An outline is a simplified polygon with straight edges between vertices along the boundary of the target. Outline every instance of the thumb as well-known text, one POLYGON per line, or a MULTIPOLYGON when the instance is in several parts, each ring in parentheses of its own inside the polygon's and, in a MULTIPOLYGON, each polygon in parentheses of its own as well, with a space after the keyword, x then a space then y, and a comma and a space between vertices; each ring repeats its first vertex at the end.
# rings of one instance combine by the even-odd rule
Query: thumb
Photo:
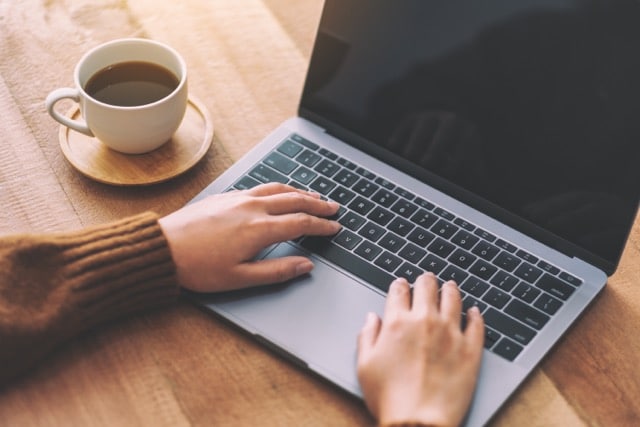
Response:
POLYGON ((239 281, 248 287, 258 285, 272 284, 284 282, 310 272, 314 267, 313 263, 306 257, 298 256, 285 257, 253 261, 241 264, 235 269, 240 279, 239 281))
POLYGON ((358 337, 358 360, 361 361, 368 355, 375 345, 380 331, 381 323, 380 319, 374 312, 369 312, 364 325, 358 337))

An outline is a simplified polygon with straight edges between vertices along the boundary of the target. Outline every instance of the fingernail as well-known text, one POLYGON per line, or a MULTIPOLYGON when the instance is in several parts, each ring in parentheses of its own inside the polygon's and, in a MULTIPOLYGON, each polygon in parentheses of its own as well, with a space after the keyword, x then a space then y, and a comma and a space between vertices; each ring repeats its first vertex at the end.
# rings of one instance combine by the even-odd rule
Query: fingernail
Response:
POLYGON ((469 308, 468 313, 469 314, 475 316, 481 315, 478 307, 477 306, 473 306, 469 308))
POLYGON ((365 324, 366 325, 370 324, 376 320, 377 316, 378 315, 372 312, 368 312, 366 317, 365 324))
POLYGON ((332 208, 337 210, 340 206, 339 203, 338 203, 334 201, 330 200, 326 202, 328 203, 328 205, 332 208))
POLYGON ((295 271, 297 276, 303 275, 309 273, 314 268, 314 264, 309 260, 300 263, 296 266, 296 270, 295 271))

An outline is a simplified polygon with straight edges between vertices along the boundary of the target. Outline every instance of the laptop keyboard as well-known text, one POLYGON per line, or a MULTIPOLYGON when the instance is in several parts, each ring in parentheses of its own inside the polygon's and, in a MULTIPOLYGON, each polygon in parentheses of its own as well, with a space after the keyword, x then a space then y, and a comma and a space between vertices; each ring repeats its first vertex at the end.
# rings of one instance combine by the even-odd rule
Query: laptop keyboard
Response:
POLYGON ((341 205, 336 217, 343 227, 337 235, 330 237, 303 237, 297 243, 385 292, 396 277, 403 277, 412 282, 425 271, 432 271, 442 283, 452 279, 458 283, 463 299, 463 311, 474 305, 483 313, 486 326, 485 347, 508 360, 514 360, 561 307, 581 283, 579 279, 490 233, 394 184, 296 134, 292 134, 229 189, 248 189, 265 182, 285 183, 298 188, 317 192, 341 205))

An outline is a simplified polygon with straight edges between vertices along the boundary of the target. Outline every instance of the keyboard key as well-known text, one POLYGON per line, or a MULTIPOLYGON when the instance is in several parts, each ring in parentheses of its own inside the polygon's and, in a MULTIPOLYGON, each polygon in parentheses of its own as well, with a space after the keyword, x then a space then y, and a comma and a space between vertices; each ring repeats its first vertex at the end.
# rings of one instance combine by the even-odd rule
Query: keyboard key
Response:
POLYGON ((343 229, 337 236, 333 238, 333 241, 346 249, 350 250, 356 247, 363 239, 350 231, 345 229, 343 229))
POLYGON ((316 150, 320 147, 318 145, 304 138, 297 134, 291 134, 289 138, 296 142, 297 142, 303 145, 308 148, 313 149, 311 150, 316 150))
POLYGON ((373 209, 375 205, 374 203, 359 196, 350 203, 348 207, 361 215, 365 215, 369 213, 373 209))
POLYGON ((349 202, 355 197, 355 193, 339 185, 329 196, 329 198, 337 202, 342 205, 346 205, 349 202))
POLYGON ((458 231, 458 227, 444 220, 440 219, 432 226, 430 230, 439 236, 445 239, 449 239, 452 235, 458 231))
POLYGON ((482 300, 486 302, 499 309, 501 309, 508 303, 511 298, 506 292, 502 291, 497 288, 493 287, 483 296, 482 300))
POLYGON ((369 262, 342 248, 321 237, 307 237, 302 242, 302 246, 344 269, 345 270, 387 293, 390 284, 395 278, 386 272, 374 266, 369 262))
POLYGON ((381 177, 379 177, 375 179, 375 182, 379 185, 389 190, 393 190, 395 187, 396 186, 392 183, 381 177))
POLYGON ((338 156, 334 153, 324 148, 322 148, 317 152, 322 155, 334 161, 338 159, 338 156))
POLYGON ((489 242, 493 242, 496 240, 496 236, 480 228, 476 228, 474 232, 474 234, 489 242))
POLYGON ((342 169, 333 177, 334 181, 339 183, 348 188, 349 188, 359 180, 359 176, 345 169, 342 169))
POLYGON ((382 251, 384 252, 374 261, 374 264, 384 269, 389 272, 395 271, 401 264, 402 260, 396 256, 386 251, 382 251))
POLYGON ((234 186, 236 189, 240 190, 244 190, 252 188, 260 184, 260 182, 248 176, 245 176, 239 180, 234 186))
POLYGON ((370 242, 365 240, 356 248, 354 252, 369 261, 373 261, 382 251, 382 249, 370 242))
POLYGON ((491 348, 501 337, 501 335, 493 330, 489 328, 485 327, 485 334, 484 347, 488 349, 492 349, 491 348))
POLYGON ((281 172, 286 175, 290 174, 294 170, 298 167, 299 164, 277 152, 271 152, 263 161, 264 163, 273 168, 281 172))
POLYGON ((452 280, 459 284, 463 282, 468 276, 468 273, 467 273, 455 266, 449 265, 441 272, 439 276, 441 280, 445 281, 452 280))
POLYGON ((259 164, 255 167, 249 173, 249 175, 259 181, 264 183, 271 182, 275 182, 286 183, 290 180, 287 177, 272 169, 263 164, 259 164))
POLYGON ((534 283, 543 272, 542 270, 532 265, 525 261, 515 270, 514 275, 530 283, 534 283))
POLYGON ((314 169, 316 171, 327 177, 331 177, 338 172, 340 168, 338 165, 326 159, 324 159, 317 164, 314 169))
POLYGON ((574 286, 579 286, 583 283, 582 282, 581 280, 565 272, 560 272, 559 277, 561 279, 565 281, 574 286))
POLYGON ((520 259, 509 253, 504 251, 501 251, 496 258, 491 262, 495 265, 511 273, 517 266, 521 262, 520 259))
POLYGON ((516 252, 517 248, 513 245, 501 239, 498 239, 495 243, 495 245, 501 248, 510 253, 512 253, 516 252))
POLYGON ((374 180, 376 177, 376 175, 364 168, 360 167, 356 169, 356 172, 369 180, 374 180))
POLYGON ((421 198, 417 197, 412 201, 415 203, 420 207, 425 209, 427 210, 431 210, 435 208, 435 205, 421 198))
POLYGON ((408 201, 401 199, 396 202, 391 208, 392 211, 405 218, 409 218, 413 213, 417 211, 418 207, 412 203, 408 201))
POLYGON ((347 212, 339 221, 343 226, 353 231, 358 230, 366 221, 364 218, 352 212, 347 212))
POLYGON ((488 261, 492 260, 500 251, 498 248, 489 243, 484 241, 480 241, 472 250, 472 254, 473 253, 488 261))
POLYGON ((301 166, 290 176, 295 180, 307 186, 318 174, 303 166, 301 166))
POLYGON ((383 228, 371 222, 367 222, 359 231, 358 234, 373 242, 375 242, 379 239, 385 234, 386 230, 383 228))
POLYGON ((490 307, 483 315, 486 325, 487 325, 517 342, 524 345, 528 344, 535 336, 536 332, 532 329, 493 308, 490 307))
POLYGON ((378 186, 369 180, 362 178, 351 188, 358 193, 366 197, 369 197, 380 188, 378 186))
POLYGON ((423 260, 423 261, 419 263, 419 266, 425 270, 433 273, 438 274, 447 266, 447 262, 432 254, 428 254, 423 260))
POLYGON ((541 260, 542 261, 539 261, 537 265, 545 271, 552 275, 556 275, 561 271, 558 268, 546 262, 541 260))
POLYGON ((541 292, 540 290, 530 285, 523 282, 520 282, 511 293, 518 298, 528 303, 532 303, 535 299, 541 292))
POLYGON ((505 291, 509 292, 518 284, 519 280, 513 276, 503 271, 498 271, 493 277, 490 281, 492 284, 505 291))
POLYGON ((308 167, 313 167, 317 162, 321 160, 321 156, 308 150, 304 150, 302 153, 297 156, 296 160, 302 164, 308 167))
POLYGON ((354 163, 350 162, 350 161, 343 158, 338 158, 337 161, 338 164, 349 170, 350 170, 354 171, 357 167, 354 163))
POLYGON ((374 202, 387 208, 391 206, 398 198, 398 196, 392 193, 386 189, 382 188, 375 193, 371 198, 374 202))
POLYGON ((395 193, 408 200, 413 200, 415 197, 416 196, 404 188, 398 187, 394 190, 395 193))
POLYGON ((309 189, 305 186, 296 181, 290 180, 288 183, 288 185, 301 190, 305 191, 309 191, 309 189))
POLYGON ((544 290, 548 292, 552 295, 557 297, 563 300, 567 300, 572 293, 574 292, 575 288, 568 284, 555 277, 545 273, 541 277, 536 284, 537 287, 544 290))
POLYGON ((544 293, 535 301, 534 306, 535 307, 550 315, 554 315, 561 307, 563 303, 560 301, 544 293))
POLYGON ((404 277, 409 283, 414 283, 417 277, 423 273, 424 271, 405 261, 397 270, 394 274, 399 277, 404 277))
POLYGON ((333 182, 322 176, 318 176, 313 182, 310 186, 310 188, 319 193, 325 195, 329 193, 335 186, 336 188, 336 183, 333 182))
POLYGON ((447 258, 455 248, 451 243, 447 242, 440 238, 437 238, 426 248, 430 251, 443 258, 447 258))
POLYGON ((465 230, 459 230, 451 239, 452 242, 461 247, 468 250, 472 249, 479 240, 480 239, 469 232, 465 230))
POLYGON ((450 221, 452 221, 456 218, 455 215, 454 215, 447 211, 439 207, 437 207, 434 209, 434 213, 438 214, 437 215, 450 221))
POLYGON ((326 218, 333 220, 338 220, 343 214, 347 212, 347 209, 343 206, 339 206, 338 211, 333 215, 326 218))
POLYGON ((299 145, 290 140, 287 140, 281 144, 276 150, 280 152, 291 158, 294 158, 303 148, 299 145))
POLYGON ((384 226, 389 223, 394 216, 392 213, 381 207, 376 206, 370 213, 367 218, 373 221, 382 226, 384 226))
POLYGON ((437 221, 438 217, 434 214, 423 209, 419 209, 410 219, 411 221, 420 226, 426 228, 430 227, 437 221))
POLYGON ((393 233, 388 232, 377 242, 380 246, 394 253, 398 252, 401 248, 405 245, 406 241, 393 233))
POLYGON ((423 248, 425 248, 435 237, 435 235, 428 231, 420 227, 416 227, 407 237, 410 241, 414 243, 423 248))
POLYGON ((469 271, 484 280, 489 280, 498 269, 494 266, 481 259, 479 259, 470 267, 469 271))
POLYGON ((460 218, 455 218, 454 223, 455 224, 468 231, 473 231, 475 228, 475 226, 460 218))
POLYGON ((526 304, 517 299, 513 299, 506 307, 503 311, 508 314, 519 320, 525 324, 539 330, 547 323, 550 317, 526 304))
POLYGON ((508 339, 503 337, 493 349, 492 351, 502 357, 512 362, 520 353, 523 349, 523 347, 516 343, 508 339))
POLYGON ((515 254, 524 260, 529 262, 533 264, 535 264, 538 262, 538 258, 531 254, 521 249, 519 249, 515 254))
POLYGON ((487 304, 477 299, 470 295, 468 295, 464 298, 463 303, 463 307, 462 305, 463 312, 465 312, 469 309, 474 306, 478 307, 481 313, 485 311, 488 306, 487 305, 487 304))
POLYGON ((461 289, 478 298, 480 298, 490 287, 490 285, 483 281, 475 277, 471 276, 467 278, 461 286, 461 289))
POLYGON ((456 249, 451 255, 448 260, 459 267, 463 269, 467 269, 476 259, 476 257, 461 249, 456 249))
POLYGON ((415 226, 408 221, 400 217, 395 217, 388 225, 389 230, 390 230, 401 236, 406 236, 415 226))
POLYGON ((426 254, 426 252, 415 245, 411 243, 409 243, 402 248, 402 250, 397 254, 401 257, 413 264, 417 264, 426 254))

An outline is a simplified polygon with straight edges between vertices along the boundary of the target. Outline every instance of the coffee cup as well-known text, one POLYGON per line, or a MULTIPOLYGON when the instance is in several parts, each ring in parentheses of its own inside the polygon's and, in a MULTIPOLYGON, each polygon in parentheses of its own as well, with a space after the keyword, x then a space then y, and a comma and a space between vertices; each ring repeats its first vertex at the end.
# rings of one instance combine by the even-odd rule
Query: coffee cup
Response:
POLYGON ((153 40, 131 38, 114 40, 93 48, 80 59, 74 70, 74 88, 60 88, 53 91, 46 98, 46 110, 59 123, 85 135, 96 138, 113 150, 128 154, 139 154, 151 151, 165 144, 177 130, 185 114, 188 98, 186 65, 181 56, 171 47, 153 40), (59 113, 54 107, 61 99, 71 99, 78 103, 82 118, 77 120, 59 113))

